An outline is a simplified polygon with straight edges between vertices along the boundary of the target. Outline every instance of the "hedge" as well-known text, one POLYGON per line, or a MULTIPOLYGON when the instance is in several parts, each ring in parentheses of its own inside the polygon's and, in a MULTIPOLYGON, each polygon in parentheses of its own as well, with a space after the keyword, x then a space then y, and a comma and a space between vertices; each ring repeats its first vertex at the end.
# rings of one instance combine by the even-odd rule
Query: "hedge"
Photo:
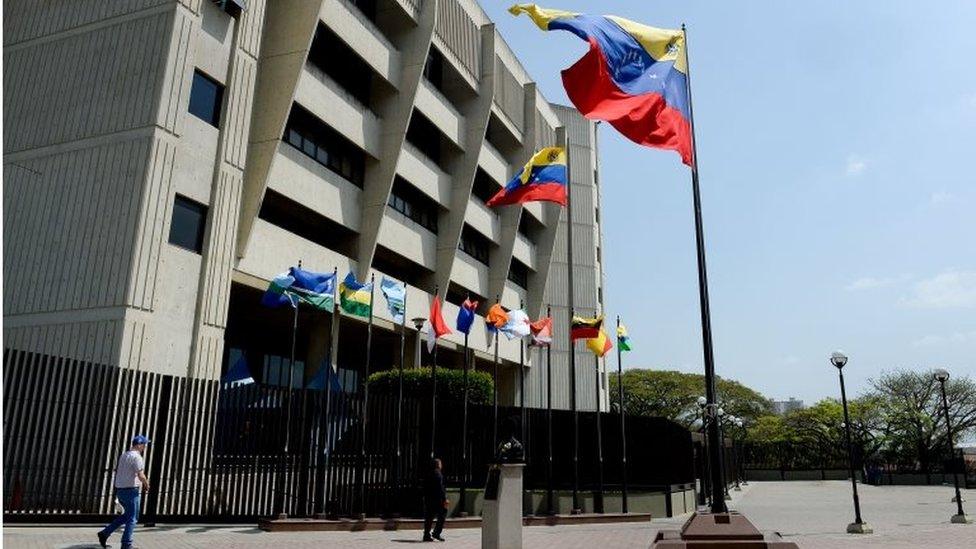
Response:
MULTIPOLYGON (((439 399, 462 401, 463 397, 464 381, 462 369, 437 368, 437 393, 439 399)), ((403 370, 403 379, 404 395, 412 397, 430 396, 431 369, 427 367, 408 369, 403 370)), ((485 403, 490 401, 493 391, 493 381, 490 375, 482 371, 468 370, 469 403, 485 403)), ((372 373, 367 380, 370 391, 379 394, 397 395, 398 386, 398 370, 394 369, 372 373)))

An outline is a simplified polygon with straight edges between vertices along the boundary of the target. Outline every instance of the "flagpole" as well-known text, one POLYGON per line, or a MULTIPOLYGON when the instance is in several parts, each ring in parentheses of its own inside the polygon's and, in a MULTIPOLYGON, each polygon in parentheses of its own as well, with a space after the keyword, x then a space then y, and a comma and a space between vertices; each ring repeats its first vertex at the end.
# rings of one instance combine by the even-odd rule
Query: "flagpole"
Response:
POLYGON ((595 376, 595 401, 596 405, 595 414, 597 446, 598 486, 597 497, 594 502, 595 512, 604 513, 604 476, 603 459, 602 436, 601 405, 601 400, 600 357, 594 354, 595 376))
MULTIPOLYGON (((622 511, 624 514, 628 513, 628 494, 627 471, 627 452, 625 422, 625 415, 623 395, 622 374, 622 350, 619 335, 617 347, 618 369, 618 401, 620 420, 622 463, 622 511)), ((621 325, 619 314, 616 319, 618 334, 621 325)))
MULTIPOLYGON (((524 341, 522 337, 519 337, 519 345, 520 349, 519 362, 519 385, 520 407, 520 438, 524 448, 526 445, 526 422, 525 401, 524 370, 524 341)), ((524 303, 520 299, 520 310, 524 308, 524 303)))
MULTIPOLYGON (((469 362, 470 358, 469 349, 469 339, 470 325, 464 335, 464 351, 463 374, 463 400, 462 439, 462 460, 461 483, 458 502, 458 515, 462 517, 468 516, 465 510, 466 491, 468 462, 467 433, 468 417, 468 407, 469 391, 468 384, 469 362)), ((470 297, 468 295, 466 302, 470 297)))
MULTIPOLYGON (((572 206, 572 179, 571 154, 567 139, 565 126, 556 128, 556 142, 565 149, 567 169, 567 189, 566 212, 567 234, 567 262, 568 318, 570 325, 575 314, 574 297, 573 225, 572 206)), ((569 347, 570 404, 573 416, 573 499, 572 514, 578 514, 582 512, 579 499, 579 422, 576 389, 575 343, 570 334, 569 340, 569 347)))
POLYGON ((367 327, 366 354, 365 358, 364 373, 362 381, 363 391, 363 397, 361 403, 361 410, 359 456, 357 476, 359 507, 358 519, 364 520, 366 515, 365 469, 366 465, 366 444, 368 413, 369 391, 368 378, 370 374, 371 360, 371 350, 373 319, 373 304, 375 281, 375 274, 371 274, 370 283, 370 312, 367 327))
MULTIPOLYGON (((494 351, 493 374, 493 410, 492 433, 492 454, 494 458, 496 454, 498 446, 498 375, 499 357, 498 328, 494 326, 494 351)), ((500 303, 500 295, 496 295, 496 304, 500 303)))
MULTIPOLYGON (((692 153, 692 169, 691 174, 693 191, 700 303, 707 406, 709 413, 713 413, 717 405, 717 398, 708 290, 699 180, 698 159, 694 127, 694 119, 692 101, 690 69, 690 60, 686 27, 682 24, 682 31, 685 44, 686 67, 687 71, 686 80, 690 118, 692 153)), ((717 421, 711 421, 708 426, 707 434, 710 451, 708 455, 712 479, 712 500, 711 513, 728 513, 725 502, 723 484, 723 469, 720 438, 717 421)))
MULTIPOLYGON (((552 473, 553 459, 552 430, 552 367, 551 356, 552 340, 546 346, 546 360, 547 420, 547 511, 550 516, 554 514, 553 499, 553 487, 552 483, 553 477, 552 473)), ((551 319, 551 305, 547 305, 547 317, 551 319)))
POLYGON ((403 308, 401 321, 400 340, 400 351, 398 373, 398 389, 396 423, 396 462, 394 468, 395 507, 397 510, 394 515, 399 517, 402 503, 401 498, 400 482, 401 472, 401 441, 402 419, 403 383, 403 377, 405 357, 405 333, 407 293, 407 286, 404 282, 403 308))
MULTIPOLYGON (((277 476, 278 490, 276 505, 276 518, 280 520, 288 517, 284 507, 285 494, 286 470, 288 463, 288 456, 290 441, 292 397, 297 327, 298 323, 298 310, 299 304, 297 296, 289 295, 289 300, 293 308, 293 319, 288 381, 285 406, 286 410, 286 416, 282 458, 277 476)), ((300 259, 298 265, 299 270, 302 263, 300 259)))
POLYGON ((331 442, 331 392, 331 383, 337 369, 337 363, 338 341, 341 312, 339 308, 337 267, 334 267, 333 276, 333 299, 332 322, 330 337, 329 363, 326 365, 327 369, 325 380, 325 411, 324 415, 325 427, 325 445, 323 449, 324 455, 324 469, 322 482, 321 505, 321 514, 316 518, 326 518, 328 514, 327 506, 329 491, 328 482, 330 474, 330 462, 331 452, 329 446, 331 442))
MULTIPOLYGON (((437 341, 436 332, 433 323, 433 319, 429 317, 430 328, 435 334, 432 352, 431 383, 431 424, 430 447, 430 458, 435 459, 436 423, 437 393, 437 380, 436 376, 437 362, 437 341)), ((436 301, 439 297, 439 288, 435 286, 434 298, 436 301)))

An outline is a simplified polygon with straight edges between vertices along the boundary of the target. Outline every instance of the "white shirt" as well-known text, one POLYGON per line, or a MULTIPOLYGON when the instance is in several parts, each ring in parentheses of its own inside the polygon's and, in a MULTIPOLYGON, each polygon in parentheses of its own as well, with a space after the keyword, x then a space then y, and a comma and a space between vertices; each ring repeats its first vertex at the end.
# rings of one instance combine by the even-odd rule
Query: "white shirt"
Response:
POLYGON ((115 488, 124 488, 141 487, 141 483, 138 477, 138 473, 144 470, 144 460, 141 454, 135 450, 129 450, 121 455, 118 460, 115 478, 115 488))

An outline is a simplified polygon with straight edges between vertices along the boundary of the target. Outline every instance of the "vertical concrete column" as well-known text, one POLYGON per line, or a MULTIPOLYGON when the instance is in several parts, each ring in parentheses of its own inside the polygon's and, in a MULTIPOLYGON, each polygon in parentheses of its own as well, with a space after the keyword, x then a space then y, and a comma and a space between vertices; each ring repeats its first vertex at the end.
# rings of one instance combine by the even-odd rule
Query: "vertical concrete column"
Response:
POLYGON ((481 62, 478 95, 459 107, 459 111, 465 120, 467 129, 464 139, 464 150, 451 171, 452 183, 450 205, 444 229, 439 231, 437 245, 437 266, 435 270, 436 282, 442 296, 446 294, 450 281, 465 218, 466 210, 469 205, 473 185, 478 166, 478 162, 489 119, 494 90, 494 47, 495 29, 494 24, 485 24, 480 28, 481 46, 481 62))
POLYGON ((400 153, 413 111, 417 91, 431 43, 436 21, 437 0, 425 0, 417 17, 417 26, 406 33, 398 45, 401 57, 401 78, 397 85, 398 93, 376 104, 376 113, 382 121, 379 142, 379 160, 367 166, 362 193, 362 213, 357 258, 357 277, 362 281, 368 276, 395 176, 400 153))

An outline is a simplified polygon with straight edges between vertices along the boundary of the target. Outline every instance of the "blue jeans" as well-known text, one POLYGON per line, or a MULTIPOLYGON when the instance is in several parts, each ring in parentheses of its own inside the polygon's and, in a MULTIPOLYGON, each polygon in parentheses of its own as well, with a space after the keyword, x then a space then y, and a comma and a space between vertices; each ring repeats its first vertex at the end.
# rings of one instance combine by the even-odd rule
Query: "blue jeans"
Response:
POLYGON ((120 527, 124 525, 124 530, 122 536, 121 544, 123 548, 130 547, 132 543, 133 530, 136 524, 139 512, 141 487, 133 487, 131 488, 116 488, 116 496, 125 511, 116 518, 101 531, 107 537, 120 527))

